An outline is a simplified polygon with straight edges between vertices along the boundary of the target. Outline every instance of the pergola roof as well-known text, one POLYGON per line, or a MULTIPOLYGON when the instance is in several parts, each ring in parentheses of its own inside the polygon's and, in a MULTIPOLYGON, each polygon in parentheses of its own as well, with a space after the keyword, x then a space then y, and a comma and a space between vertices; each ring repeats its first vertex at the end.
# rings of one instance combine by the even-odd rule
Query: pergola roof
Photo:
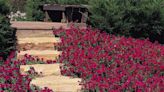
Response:
POLYGON ((43 10, 56 10, 65 11, 65 9, 70 7, 73 8, 86 8, 86 10, 88 6, 86 5, 67 5, 53 4, 44 4, 43 6, 43 10))

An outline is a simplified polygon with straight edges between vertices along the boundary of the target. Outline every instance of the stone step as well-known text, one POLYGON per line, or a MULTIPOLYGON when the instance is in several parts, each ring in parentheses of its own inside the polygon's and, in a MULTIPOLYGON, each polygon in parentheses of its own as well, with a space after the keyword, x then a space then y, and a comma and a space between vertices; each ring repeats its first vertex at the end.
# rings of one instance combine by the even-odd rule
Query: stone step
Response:
POLYGON ((29 43, 33 43, 37 44, 42 43, 57 43, 61 42, 60 39, 61 38, 53 37, 35 37, 31 38, 22 38, 18 39, 18 43, 20 44, 29 43))
POLYGON ((41 58, 42 58, 46 61, 47 60, 56 60, 59 56, 61 53, 61 51, 49 50, 29 50, 25 51, 21 51, 18 53, 17 54, 17 58, 19 59, 23 59, 25 54, 31 55, 35 57, 35 56, 41 58))
POLYGON ((41 88, 47 87, 51 89, 55 92, 80 92, 81 86, 80 87, 79 82, 82 80, 79 78, 72 78, 64 76, 60 76, 50 75, 52 76, 47 76, 33 79, 31 82, 31 84, 33 84, 40 87, 41 88))
POLYGON ((38 30, 52 30, 54 27, 54 29, 58 29, 62 27, 64 28, 68 28, 68 24, 67 23, 63 23, 51 22, 37 22, 31 21, 33 22, 27 21, 18 21, 14 22, 16 21, 11 21, 11 26, 20 30, 21 28, 21 30, 25 29, 23 30, 28 30, 32 29, 36 30, 40 29, 38 30))
POLYGON ((33 43, 26 43, 22 44, 18 44, 17 47, 18 51, 22 51, 31 50, 57 50, 58 45, 56 42, 55 44, 51 43, 41 43, 37 44, 33 43))
POLYGON ((27 65, 22 65, 20 66, 20 70, 21 74, 26 74, 29 69, 30 71, 30 67, 33 67, 35 71, 40 75, 38 76, 42 76, 55 75, 59 75, 57 76, 61 75, 60 69, 60 65, 62 64, 56 63, 54 64, 41 64, 27 65))
MULTIPOLYGON (((10 24, 11 22, 11 27, 16 28, 18 30, 29 30, 33 29, 34 30, 39 30, 37 29, 42 30, 48 30, 57 29, 61 28, 61 27, 65 29, 70 28, 71 25, 73 25, 69 23, 65 23, 53 22, 39 22, 35 21, 37 22, 31 21, 32 22, 28 21, 11 21, 10 24)), ((87 24, 86 26, 86 23, 75 23, 76 26, 79 26, 79 28, 86 28, 87 24)))
POLYGON ((17 48, 19 51, 32 50, 54 50, 55 48, 53 47, 57 47, 58 43, 60 43, 60 38, 54 37, 34 37, 36 38, 33 37, 31 38, 19 38, 17 44, 18 42, 17 48))
POLYGON ((32 30, 17 30, 16 35, 18 39, 20 38, 24 38, 37 37, 54 37, 53 30, 34 30, 30 29, 32 30))

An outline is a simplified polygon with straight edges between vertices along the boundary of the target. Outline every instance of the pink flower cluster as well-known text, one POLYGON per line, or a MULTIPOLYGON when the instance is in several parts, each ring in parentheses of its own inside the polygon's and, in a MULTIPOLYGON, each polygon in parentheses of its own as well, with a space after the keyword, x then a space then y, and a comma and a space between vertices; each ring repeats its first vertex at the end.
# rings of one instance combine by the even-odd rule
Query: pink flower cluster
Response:
POLYGON ((29 62, 33 62, 32 59, 34 58, 30 57, 28 58, 26 57, 25 59, 21 60, 17 60, 14 58, 15 54, 14 52, 12 53, 11 54, 3 65, 0 65, 0 92, 51 92, 53 91, 47 88, 41 89, 37 87, 34 85, 30 85, 30 81, 32 80, 30 76, 30 74, 31 74, 33 73, 29 73, 29 75, 22 75, 20 72, 20 65, 25 64, 29 62))
POLYGON ((147 40, 141 40, 130 38, 112 36, 98 30, 87 28, 89 29, 81 29, 72 28, 68 29, 63 29, 55 30, 54 33, 55 36, 61 36, 61 42, 59 45, 59 49, 63 51, 58 61, 64 64, 61 68, 62 70, 62 74, 70 76, 74 76, 82 78, 83 80, 81 84, 84 90, 88 92, 145 92, 162 92, 164 89, 164 46, 157 43, 153 44, 147 40))

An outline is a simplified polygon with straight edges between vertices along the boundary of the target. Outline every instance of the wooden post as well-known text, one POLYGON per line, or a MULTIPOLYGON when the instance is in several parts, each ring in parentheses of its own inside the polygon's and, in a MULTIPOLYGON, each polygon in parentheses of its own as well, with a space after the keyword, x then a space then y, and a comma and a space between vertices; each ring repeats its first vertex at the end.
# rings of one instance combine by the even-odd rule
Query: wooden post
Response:
POLYGON ((80 13, 82 14, 81 23, 86 23, 88 18, 88 12, 86 10, 84 13, 80 13))
POLYGON ((50 19, 47 11, 45 11, 45 20, 43 21, 48 22, 49 20, 50 19))
POLYGON ((85 14, 81 13, 82 17, 81 18, 81 23, 84 23, 84 15, 85 14))
POLYGON ((62 11, 62 18, 61 22, 64 23, 66 23, 66 18, 65 13, 66 12, 62 11))

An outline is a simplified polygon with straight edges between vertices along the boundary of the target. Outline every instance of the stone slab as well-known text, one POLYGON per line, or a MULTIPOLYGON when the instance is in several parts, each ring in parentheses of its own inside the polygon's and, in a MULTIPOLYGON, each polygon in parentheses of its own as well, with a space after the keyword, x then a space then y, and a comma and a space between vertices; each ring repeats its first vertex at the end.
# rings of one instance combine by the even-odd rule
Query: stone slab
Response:
POLYGON ((33 80, 32 80, 31 84, 33 84, 42 88, 47 87, 51 89, 55 92, 80 92, 81 86, 80 87, 79 82, 82 80, 79 78, 72 78, 64 76, 47 76, 45 77, 37 78, 33 80))
POLYGON ((30 29, 32 30, 17 30, 16 34, 17 38, 24 38, 37 37, 54 37, 53 30, 36 30, 30 29))
POLYGON ((21 74, 26 74, 27 71, 31 69, 29 68, 32 67, 34 68, 37 73, 38 71, 38 74, 42 76, 53 75, 61 75, 60 69, 60 65, 62 64, 56 63, 54 64, 41 64, 27 65, 22 65, 20 66, 20 70, 21 74))
POLYGON ((51 37, 33 37, 31 38, 20 38, 16 40, 18 40, 18 44, 31 43, 39 44, 40 43, 57 43, 61 42, 60 39, 61 38, 51 37))

